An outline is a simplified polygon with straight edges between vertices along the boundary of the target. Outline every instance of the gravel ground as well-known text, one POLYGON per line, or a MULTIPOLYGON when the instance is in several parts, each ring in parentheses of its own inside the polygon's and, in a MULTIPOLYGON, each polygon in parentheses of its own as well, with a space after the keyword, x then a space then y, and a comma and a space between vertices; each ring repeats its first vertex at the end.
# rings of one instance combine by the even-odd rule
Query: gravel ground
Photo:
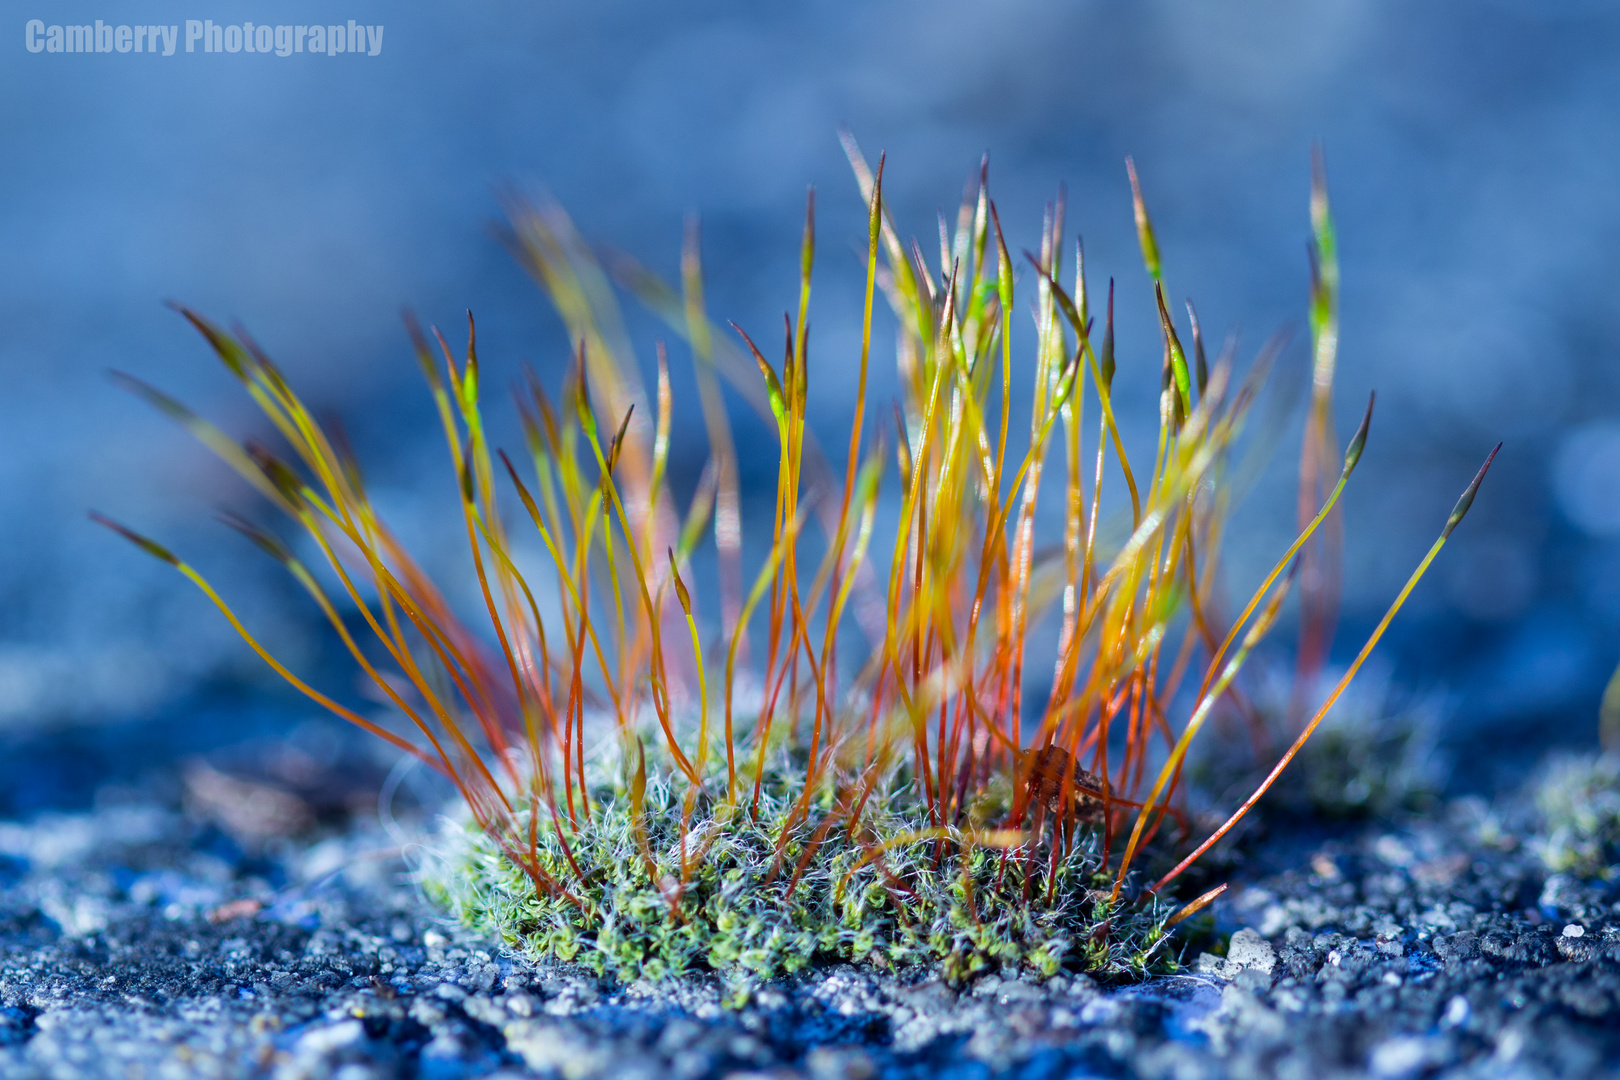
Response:
MULTIPOLYGON (((0 824, 0 1075, 7 1077, 458 1077, 535 1075, 580 1080, 595 1077, 1111 1077, 1620 1076, 1620 889, 1547 874, 1523 837, 1523 815, 1465 799, 1428 818, 1391 826, 1270 837, 1265 868, 1253 866, 1217 906, 1223 955, 1188 956, 1188 975, 1106 988, 1081 975, 1041 982, 1007 973, 954 989, 926 973, 841 967, 760 989, 743 1009, 724 1009, 712 983, 611 986, 576 968, 531 965, 447 924, 413 888, 400 844, 410 826, 382 829, 376 813, 355 814, 297 841, 242 832, 256 788, 223 789, 234 810, 209 801, 221 774, 192 769, 186 801, 106 791, 93 810, 0 824)), ((279 822, 289 810, 272 799, 261 809, 279 822)))

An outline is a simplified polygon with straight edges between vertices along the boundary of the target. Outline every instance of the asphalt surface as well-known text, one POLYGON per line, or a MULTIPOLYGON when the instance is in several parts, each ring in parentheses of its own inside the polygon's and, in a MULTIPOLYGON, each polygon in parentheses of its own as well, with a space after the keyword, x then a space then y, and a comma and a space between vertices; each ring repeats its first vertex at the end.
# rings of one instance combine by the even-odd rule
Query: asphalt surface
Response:
POLYGON ((716 981, 613 985, 574 967, 533 965, 451 925, 421 897, 410 872, 433 816, 420 810, 384 824, 375 809, 334 815, 275 801, 262 778, 221 792, 219 776, 192 766, 178 789, 108 789, 91 808, 0 823, 0 1077, 452 1078, 494 1076, 595 1077, 1118 1077, 1579 1077, 1620 1074, 1620 886, 1547 873, 1536 851, 1534 813, 1521 801, 1458 800, 1415 820, 1271 833, 1216 910, 1215 955, 1188 950, 1187 974, 1110 987, 1078 974, 1041 981, 1009 971, 953 988, 929 972, 840 967, 757 988, 743 1007, 725 1007, 716 981))

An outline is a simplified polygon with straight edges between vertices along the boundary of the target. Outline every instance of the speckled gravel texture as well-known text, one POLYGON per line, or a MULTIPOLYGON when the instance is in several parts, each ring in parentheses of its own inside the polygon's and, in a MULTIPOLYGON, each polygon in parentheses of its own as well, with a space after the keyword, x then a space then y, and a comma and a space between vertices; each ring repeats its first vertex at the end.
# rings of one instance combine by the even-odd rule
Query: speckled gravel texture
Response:
POLYGON ((966 988, 947 987, 926 973, 837 968, 759 990, 743 1009, 723 1009, 715 984, 609 986, 576 969, 532 966, 448 925, 416 895, 397 841, 363 816, 318 840, 278 841, 252 856, 214 826, 162 805, 124 797, 87 812, 0 824, 0 1077, 458 1078, 479 1076, 612 1077, 1144 1077, 1578 1077, 1620 1074, 1620 920, 1617 889, 1548 876, 1505 817, 1465 800, 1426 820, 1272 843, 1284 868, 1252 875, 1217 905, 1227 956, 1189 956, 1189 975, 1106 988, 1084 977, 989 976, 966 988))

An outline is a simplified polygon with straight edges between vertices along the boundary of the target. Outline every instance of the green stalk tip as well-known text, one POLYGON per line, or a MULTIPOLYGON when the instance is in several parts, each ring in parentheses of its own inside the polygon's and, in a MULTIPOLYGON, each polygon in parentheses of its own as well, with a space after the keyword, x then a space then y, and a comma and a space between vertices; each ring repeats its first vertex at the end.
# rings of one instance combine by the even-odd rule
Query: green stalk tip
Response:
POLYGON ((771 366, 747 333, 734 321, 729 324, 741 336, 753 355, 766 383, 771 408, 779 425, 786 424, 787 408, 781 383, 771 366))
POLYGON ((472 469, 472 459, 469 446, 468 451, 464 451, 462 463, 458 478, 461 496, 465 504, 472 505, 475 501, 475 490, 472 469))
POLYGON ((575 400, 576 415, 582 430, 588 438, 594 440, 597 433, 596 419, 590 401, 587 368, 585 360, 585 344, 582 338, 579 348, 575 400))
POLYGON ((674 550, 670 547, 667 551, 672 578, 677 596, 683 612, 687 617, 691 617, 691 603, 689 594, 678 569, 674 550))
POLYGON ((1486 459, 1453 509, 1441 534, 1441 540, 1447 538, 1468 512, 1473 502, 1481 483, 1503 444, 1499 442, 1486 459))
POLYGON ((634 410, 635 404, 631 403, 611 444, 609 453, 607 457, 607 471, 610 476, 613 472, 619 458, 634 410))
POLYGON ((1126 163, 1132 194, 1136 226, 1145 267, 1155 282, 1160 282, 1162 278, 1160 254, 1152 224, 1142 194, 1136 169, 1132 158, 1127 156, 1126 163))
POLYGON ((469 308, 467 312, 468 334, 467 357, 462 379, 461 394, 464 409, 470 412, 475 408, 478 398, 478 362, 475 341, 475 326, 473 314, 469 308))
POLYGON ((1189 415, 1191 407, 1191 385, 1185 353, 1167 310, 1162 283, 1156 281, 1155 294, 1162 331, 1165 340, 1168 377, 1173 381, 1177 396, 1177 403, 1182 417, 1189 415))
POLYGON ((1098 356, 1099 370, 1102 377, 1102 385, 1105 390, 1111 390, 1113 380, 1116 370, 1115 350, 1114 309, 1115 280, 1110 276, 1105 326, 1102 343, 1098 356))
POLYGON ((149 554, 177 568, 181 565, 180 560, 166 548, 154 541, 128 528, 97 512, 91 511, 88 516, 91 520, 117 533, 149 554))
POLYGON ((296 560, 291 551, 279 538, 236 514, 225 510, 217 515, 221 522, 245 536, 257 546, 283 565, 290 565, 296 560))
POLYGON ((809 280, 812 271, 815 249, 815 189, 812 185, 807 192, 804 229, 801 247, 801 275, 804 280, 809 280))
POLYGON ((1195 358, 1195 378, 1200 400, 1202 400, 1206 390, 1209 376, 1205 346, 1200 324, 1191 298, 1186 301, 1192 333, 1195 358))
POLYGON ((1347 480, 1358 463, 1364 449, 1376 400, 1376 391, 1370 393, 1368 405, 1356 432, 1346 447, 1340 481, 1347 480))
POLYGON ((886 151, 880 153, 879 163, 875 173, 870 204, 868 228, 869 248, 875 251, 880 233, 883 207, 882 196, 882 188, 886 157, 886 151))

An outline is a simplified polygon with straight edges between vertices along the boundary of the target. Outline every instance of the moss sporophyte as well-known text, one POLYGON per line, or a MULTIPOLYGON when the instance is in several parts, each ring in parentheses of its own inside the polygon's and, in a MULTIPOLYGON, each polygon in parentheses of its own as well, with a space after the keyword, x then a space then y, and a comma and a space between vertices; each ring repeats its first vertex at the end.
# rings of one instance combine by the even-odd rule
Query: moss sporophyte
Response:
MULTIPOLYGON (((1238 381, 1231 346, 1211 362, 1190 303, 1187 339, 1171 314, 1152 223, 1132 169, 1135 219, 1161 326, 1160 425, 1151 467, 1127 458, 1112 399, 1116 365, 1112 282, 1104 300, 1089 285, 1079 244, 1065 267, 1065 206, 1048 207, 1038 252, 1012 256, 981 168, 951 228, 941 219, 938 263, 899 239, 875 171, 845 137, 868 213, 863 331, 855 370, 844 465, 836 469, 810 435, 808 317, 816 239, 813 195, 805 213, 799 292, 777 364, 741 328, 722 334, 705 311, 697 229, 690 226, 676 286, 619 257, 612 273, 690 346, 710 457, 693 499, 679 506, 665 478, 674 412, 667 356, 659 346, 655 393, 644 392, 606 272, 558 208, 514 201, 508 241, 562 314, 574 348, 557 387, 531 373, 516 401, 527 443, 523 465, 487 442, 472 321, 463 355, 409 327, 445 436, 481 612, 464 618, 383 522, 343 441, 304 407, 276 366, 248 339, 183 310, 271 422, 286 449, 238 443, 161 392, 125 375, 122 382, 183 424, 307 533, 319 573, 260 525, 230 522, 290 570, 394 711, 366 717, 318 691, 268 653, 199 572, 153 541, 99 518, 197 583, 256 651, 301 693, 441 772, 466 798, 466 842, 435 878, 435 891, 463 917, 523 950, 638 979, 706 969, 760 977, 823 960, 936 961, 952 979, 1006 964, 1118 974, 1174 968, 1173 925, 1219 894, 1172 898, 1177 878, 1248 811, 1316 729, 1472 502, 1483 467, 1359 654, 1259 787, 1206 839, 1185 812, 1185 755, 1220 701, 1251 715, 1235 677, 1277 620, 1301 559, 1337 567, 1332 511, 1364 448, 1372 406, 1340 458, 1330 435, 1338 279, 1332 223, 1319 168, 1312 197, 1314 390, 1301 468, 1301 532, 1234 616, 1219 599, 1220 556, 1233 497, 1229 454, 1271 366, 1267 350, 1238 381), (720 388, 724 377, 775 426, 777 478, 768 549, 744 567, 738 461, 720 388), (896 319, 901 401, 891 435, 873 435, 867 392, 874 300, 881 291, 896 319), (1026 640, 1054 628, 1057 658, 1044 702, 1026 701, 1026 640), (1019 263, 1033 291, 1034 355, 1015 360, 1011 330, 1019 263), (1037 538, 1037 505, 1053 462, 1061 471, 1061 536, 1037 538), (712 542, 721 585, 714 597, 691 594, 692 557, 712 542), (544 546, 546 587, 513 557, 519 529, 544 546), (879 528, 880 486, 898 483, 895 524, 879 528), (1121 537, 1105 542, 1104 485, 1121 537), (1010 414, 1021 393, 1031 398, 1025 451, 1024 421, 1010 414)), ((1320 586, 1303 607, 1305 644, 1320 655, 1333 600, 1320 586)))

